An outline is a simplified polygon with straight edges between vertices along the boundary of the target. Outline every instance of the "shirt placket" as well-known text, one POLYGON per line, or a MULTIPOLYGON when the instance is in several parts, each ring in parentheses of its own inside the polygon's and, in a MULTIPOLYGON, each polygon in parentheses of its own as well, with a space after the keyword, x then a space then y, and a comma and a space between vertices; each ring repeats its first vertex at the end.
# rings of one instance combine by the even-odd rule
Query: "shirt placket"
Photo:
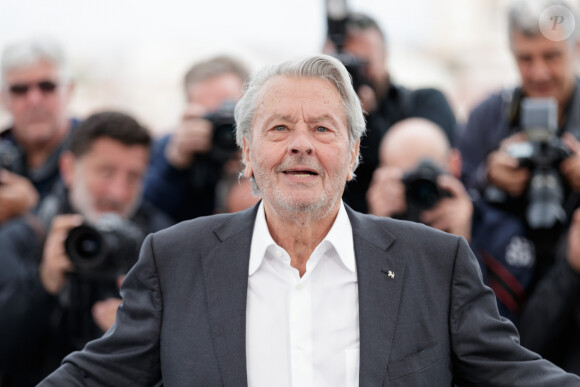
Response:
POLYGON ((290 320, 290 346, 291 360, 292 386, 313 386, 314 375, 313 366, 312 318, 311 297, 311 288, 308 283, 308 279, 301 278, 291 291, 290 298, 289 312, 290 320))

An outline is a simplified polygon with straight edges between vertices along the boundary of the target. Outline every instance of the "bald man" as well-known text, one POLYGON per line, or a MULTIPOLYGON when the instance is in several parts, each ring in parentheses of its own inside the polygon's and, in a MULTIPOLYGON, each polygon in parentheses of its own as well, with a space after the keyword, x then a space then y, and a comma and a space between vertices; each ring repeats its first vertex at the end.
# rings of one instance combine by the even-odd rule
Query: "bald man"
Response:
POLYGON ((471 228, 473 212, 472 202, 459 179, 461 168, 461 157, 458 151, 451 147, 443 130, 431 121, 420 118, 411 118, 400 121, 392 127, 382 139, 379 150, 379 168, 374 172, 371 184, 367 194, 367 199, 370 213, 379 216, 405 218, 409 207, 406 198, 406 189, 403 180, 404 175, 417 169, 422 160, 428 159, 445 173, 437 178, 437 184, 441 190, 450 194, 441 198, 433 208, 423 211, 419 215, 420 221, 433 227, 453 234, 465 237, 469 241, 471 237, 471 228))
POLYGON ((490 206, 480 200, 472 201, 459 179, 461 168, 461 156, 457 149, 451 147, 443 131, 429 120, 412 118, 400 122, 391 128, 381 141, 379 154, 380 166, 374 173, 370 188, 367 194, 370 212, 375 215, 410 219, 403 176, 416 169, 422 160, 428 159, 445 173, 437 178, 438 187, 449 194, 439 200, 434 207, 420 212, 417 220, 440 230, 464 237, 480 262, 484 281, 496 294, 500 314, 517 324, 520 313, 530 289, 535 255, 531 241, 525 237, 525 231, 515 217, 490 206))

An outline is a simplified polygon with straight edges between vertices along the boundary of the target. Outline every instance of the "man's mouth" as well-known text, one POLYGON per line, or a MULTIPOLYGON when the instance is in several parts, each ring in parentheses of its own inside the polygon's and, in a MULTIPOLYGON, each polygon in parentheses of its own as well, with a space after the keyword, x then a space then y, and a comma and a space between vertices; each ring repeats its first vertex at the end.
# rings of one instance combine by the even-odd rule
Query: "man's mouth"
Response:
POLYGON ((287 174, 292 175, 298 177, 302 177, 317 176, 318 174, 316 171, 304 169, 291 169, 283 171, 284 174, 287 174))

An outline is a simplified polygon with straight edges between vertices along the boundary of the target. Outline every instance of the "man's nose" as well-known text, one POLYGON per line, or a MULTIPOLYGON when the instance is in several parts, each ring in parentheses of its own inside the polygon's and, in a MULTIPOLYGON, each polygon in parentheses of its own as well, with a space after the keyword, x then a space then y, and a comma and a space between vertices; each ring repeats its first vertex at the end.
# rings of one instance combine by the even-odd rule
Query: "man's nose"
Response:
POLYGON ((129 201, 132 191, 128 183, 126 183, 125 178, 118 176, 111 180, 107 186, 107 193, 108 199, 124 204, 129 201))
POLYGON ((547 64, 544 60, 540 59, 535 59, 532 63, 530 67, 530 74, 533 81, 541 81, 549 79, 549 68, 547 64))
POLYGON ((292 134, 288 149, 290 154, 297 155, 313 155, 315 149, 312 141, 311 134, 306 130, 297 130, 292 134))
POLYGON ((37 105, 44 97, 43 92, 37 87, 30 87, 30 88, 26 94, 26 100, 29 104, 33 105, 37 105))

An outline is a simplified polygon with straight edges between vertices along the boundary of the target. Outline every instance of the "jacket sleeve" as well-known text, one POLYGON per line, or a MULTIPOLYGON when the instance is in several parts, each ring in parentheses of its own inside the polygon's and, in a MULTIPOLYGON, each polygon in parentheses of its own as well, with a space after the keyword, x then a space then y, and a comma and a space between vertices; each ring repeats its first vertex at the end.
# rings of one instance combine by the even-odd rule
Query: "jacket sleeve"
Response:
POLYGON ((187 195, 187 169, 180 170, 175 168, 170 164, 165 155, 165 150, 170 140, 170 136, 165 136, 156 142, 153 148, 150 164, 145 178, 144 191, 144 198, 157 207, 175 219, 179 219, 179 212, 187 195))
POLYGON ((153 248, 153 238, 150 234, 144 242, 139 260, 126 277, 121 288, 121 294, 123 301, 118 310, 115 324, 103 337, 88 343, 82 351, 75 352, 65 358, 61 366, 38 386, 153 386, 161 380, 159 344, 162 307, 161 292, 153 248))
POLYGON ((15 359, 36 350, 39 342, 43 337, 49 327, 49 321, 52 311, 56 308, 57 300, 45 291, 38 276, 38 262, 40 262, 41 242, 34 232, 21 218, 4 225, 0 233, 0 364, 8 364, 15 359))
POLYGON ((531 297, 527 302, 522 314, 519 326, 522 343, 526 347, 538 352, 547 357, 557 354, 561 348, 563 341, 570 339, 564 336, 565 326, 574 320, 573 315, 576 311, 577 299, 580 289, 580 274, 573 270, 565 258, 557 263, 537 286, 531 297))
POLYGON ((455 260, 451 291, 450 321, 451 343, 455 360, 455 383, 460 386, 467 385, 506 386, 552 386, 556 387, 580 385, 580 377, 565 372, 556 366, 520 345, 518 332, 513 324, 499 315, 495 298, 491 290, 483 285, 478 265, 466 242, 462 238, 459 243, 455 260))

